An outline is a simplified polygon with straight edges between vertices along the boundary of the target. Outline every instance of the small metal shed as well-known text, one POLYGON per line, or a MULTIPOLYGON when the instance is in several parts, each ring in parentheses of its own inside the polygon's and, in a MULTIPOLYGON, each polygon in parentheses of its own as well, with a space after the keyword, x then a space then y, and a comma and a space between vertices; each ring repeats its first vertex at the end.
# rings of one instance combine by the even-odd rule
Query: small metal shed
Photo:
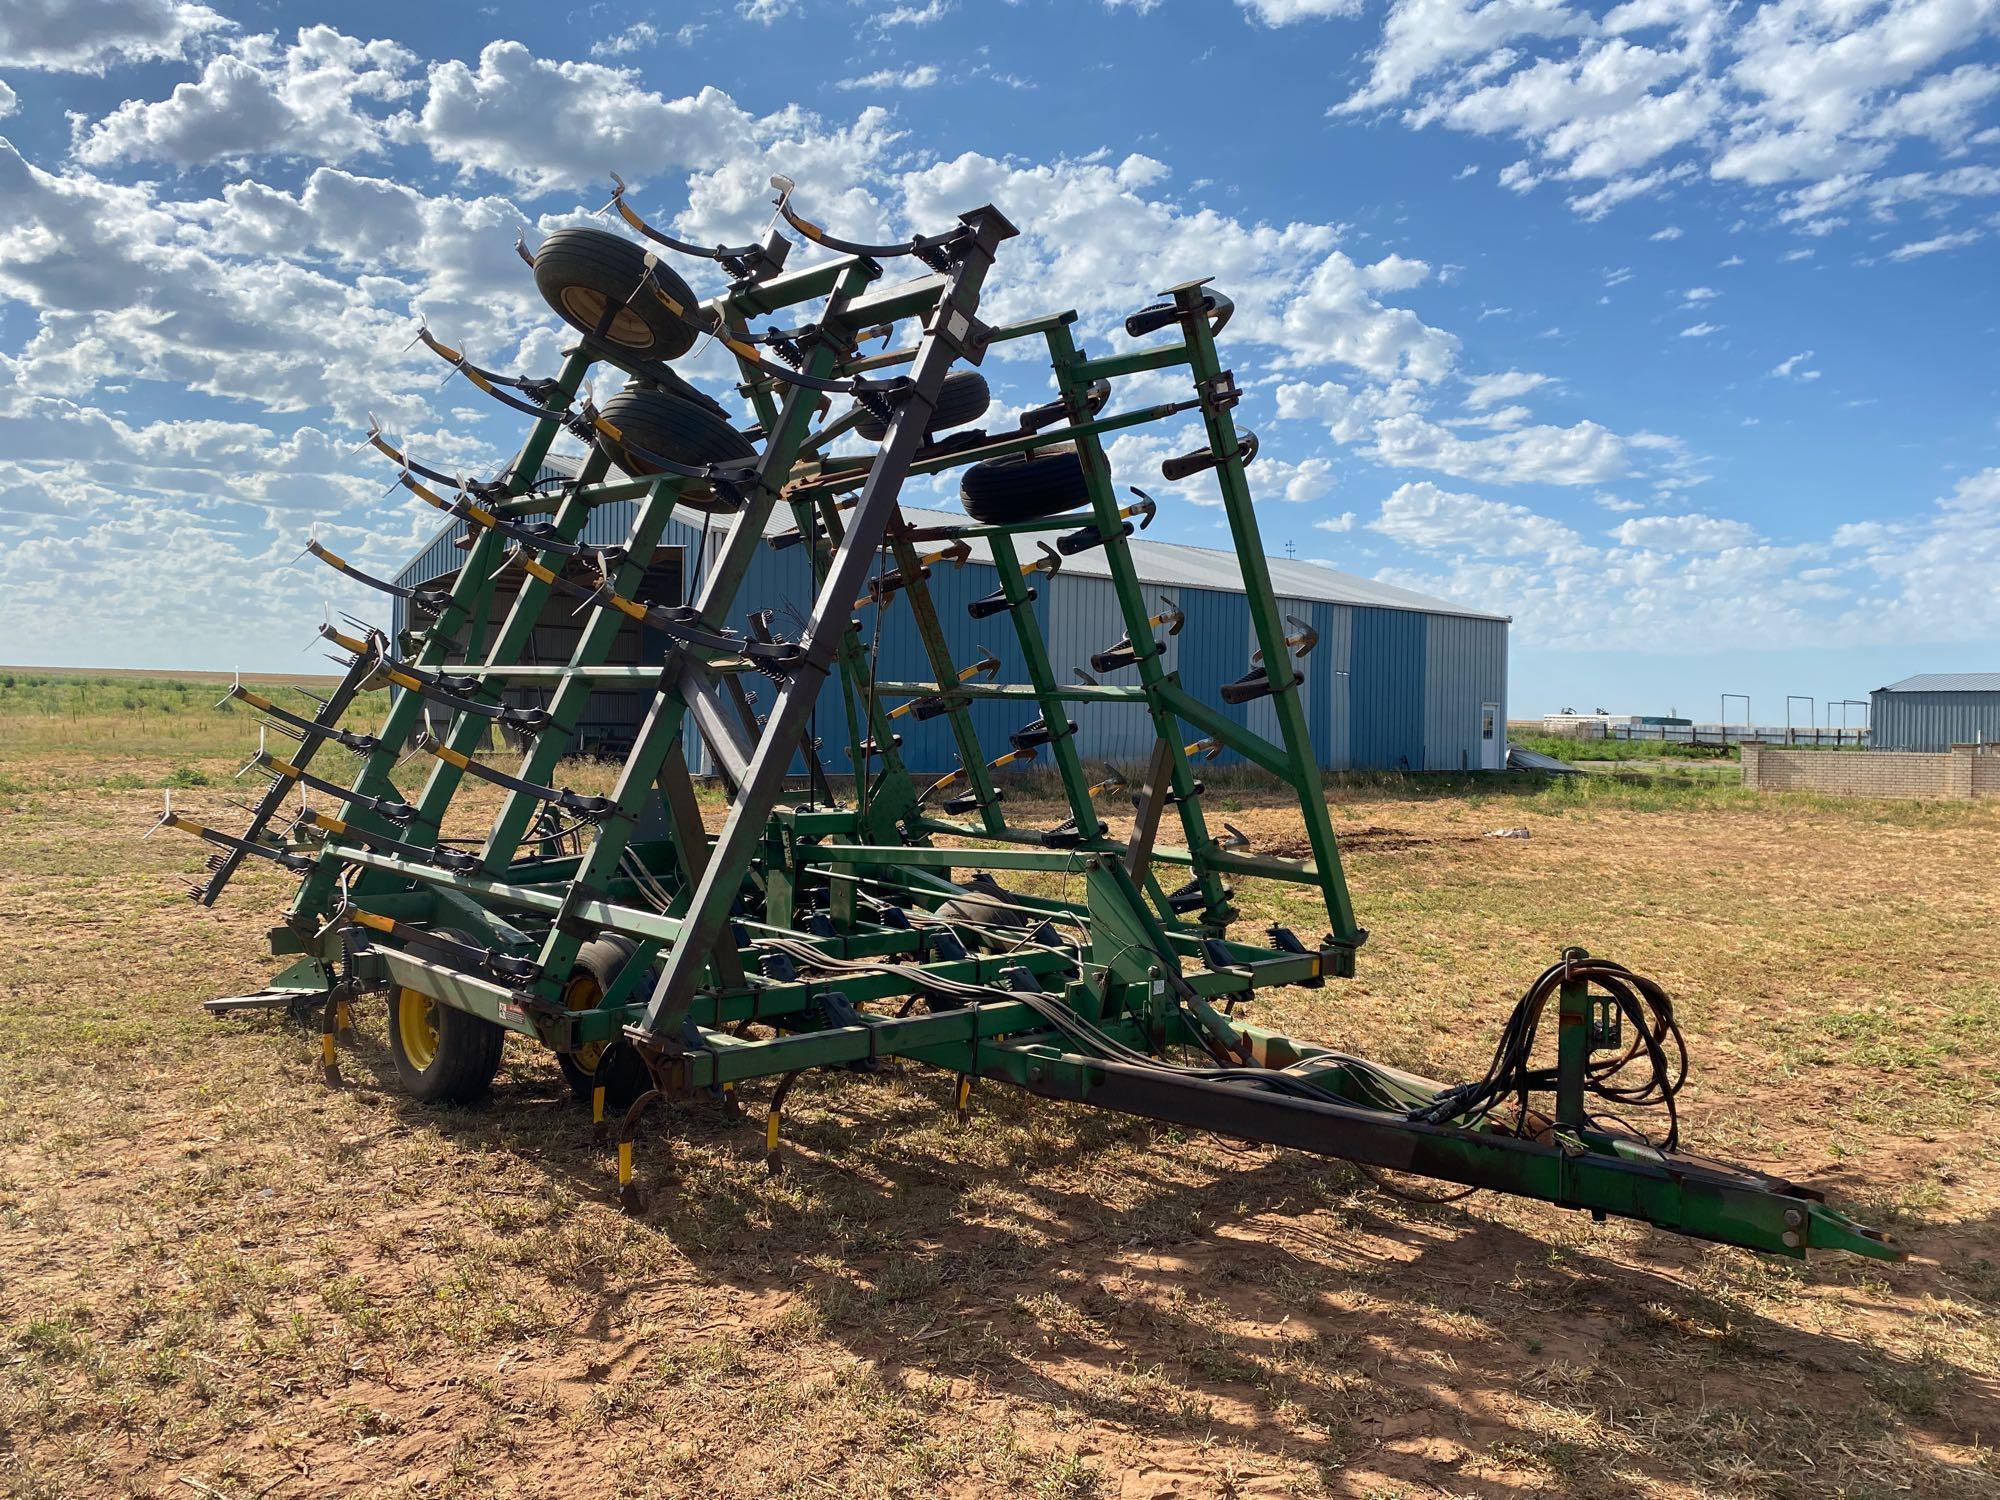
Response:
POLYGON ((1870 701, 1870 744, 1874 749, 1913 751, 1943 751, 1957 744, 2000 743, 2000 672, 1918 674, 1872 691, 1870 701))

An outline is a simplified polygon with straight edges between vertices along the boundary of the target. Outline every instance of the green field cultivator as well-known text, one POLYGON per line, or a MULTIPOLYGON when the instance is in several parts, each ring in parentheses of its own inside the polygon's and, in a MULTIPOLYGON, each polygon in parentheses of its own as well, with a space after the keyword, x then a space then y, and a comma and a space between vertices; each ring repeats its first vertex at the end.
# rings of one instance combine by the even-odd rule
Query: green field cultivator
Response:
POLYGON ((463 524, 464 561, 450 581, 419 588, 371 578, 315 542, 319 559, 398 599, 409 630, 324 627, 347 669, 316 715, 297 714, 240 685, 231 693, 289 739, 253 763, 269 779, 246 830, 228 833, 168 810, 165 821, 216 846, 195 900, 209 905, 245 858, 283 864, 302 884, 272 946, 293 961, 262 994, 210 1002, 215 1011, 283 1004, 320 1025, 331 1080, 338 1034, 363 996, 385 997, 395 1073, 421 1100, 462 1105, 488 1093, 510 1030, 547 1047, 618 1146, 621 1198, 637 1203, 631 1147, 652 1107, 756 1089, 775 1166, 785 1097, 801 1073, 906 1059, 955 1073, 961 1110, 974 1080, 1789 1255, 1824 1246, 1892 1258, 1890 1243, 1791 1183, 1679 1153, 1673 1110, 1687 1062, 1668 996, 1623 967, 1570 950, 1527 988, 1482 1078, 1452 1087, 1248 1024, 1241 1005, 1266 986, 1320 986, 1352 975, 1360 943, 1293 665, 1313 641, 1275 602, 1245 468, 1256 442, 1235 423, 1240 388, 1216 351, 1231 301, 1195 281, 1126 319, 1127 347, 1095 356, 1076 345, 1071 312, 997 324, 981 319, 981 292, 1016 229, 991 206, 906 244, 850 244, 800 216, 781 177, 773 230, 761 244, 709 249, 671 239, 613 198, 635 238, 587 227, 558 229, 527 259, 539 290, 578 336, 553 379, 486 371, 426 330, 418 336, 477 387, 530 422, 518 455, 495 481, 429 469, 373 431, 403 487, 463 524), (1197 414, 1207 441, 1164 467, 1169 480, 1211 473, 1241 569, 1258 650, 1221 696, 1265 728, 1187 693, 1164 658, 1179 612, 1143 592, 1126 542, 1153 502, 1114 488, 1106 436, 1197 414), (1222 746, 1295 794, 1308 860, 1262 856, 1205 814, 1198 759, 1222 746), (1052 658, 1032 601, 1064 559, 1101 548, 1126 632, 1067 676, 1052 658), (997 657, 954 660, 930 577, 978 542, 1001 584, 967 611, 1017 639, 1026 682, 996 682, 997 657), (612 685, 650 695, 613 790, 589 797, 555 783, 589 696, 612 685), (999 431, 949 432, 987 411, 983 359, 1001 343, 1046 358, 1056 396, 999 431), (715 518, 717 546, 683 604, 643 601, 645 568, 677 507, 715 518), (1149 718, 1154 751, 1121 774, 1083 762, 1070 714, 1089 704, 1149 718), (764 547, 799 547, 811 560, 816 597, 792 632, 742 586, 764 547), (1269 880, 1310 892, 1312 943, 1281 926, 1233 937, 1235 886, 1269 880), (1036 759, 1059 780, 1069 816, 1048 828, 1008 820, 1004 770, 1036 759), (898 504, 908 479, 960 469, 966 523, 913 525, 898 504), (723 408, 670 366, 706 339, 737 360, 742 408, 723 408), (940 780, 912 777, 897 729, 945 719, 961 764, 940 780), (822 773, 810 719, 829 679, 838 687, 852 779, 822 773), (719 833, 705 832, 686 752, 689 721, 731 798, 719 833), (879 641, 899 630, 920 636, 932 672, 922 683, 875 680, 879 641), (552 598, 575 610, 581 630, 565 665, 535 664, 534 626, 552 598), (481 840, 440 838, 454 795, 475 784, 499 806, 481 840), (1178 369, 1188 378, 1183 400, 1129 408, 1116 395, 1125 377, 1178 369), (632 620, 666 643, 653 661, 609 666, 612 639, 632 620), (1016 704, 1021 721, 1005 748, 981 743, 972 708, 1016 704), (621 544, 585 543, 593 509, 622 500, 634 519, 621 544), (728 284, 704 300, 661 258, 664 251, 728 284), (550 447, 565 432, 587 447, 580 466, 551 480, 550 447), (345 725, 360 698, 387 690, 387 715, 365 731, 345 725), (628 379, 600 408, 581 394, 600 364, 628 379), (422 789, 405 797, 390 774, 410 754, 428 765, 422 789), (524 748, 511 770, 489 764, 496 729, 524 748), (1647 1109, 1660 1123, 1652 1140, 1628 1121, 1647 1109))

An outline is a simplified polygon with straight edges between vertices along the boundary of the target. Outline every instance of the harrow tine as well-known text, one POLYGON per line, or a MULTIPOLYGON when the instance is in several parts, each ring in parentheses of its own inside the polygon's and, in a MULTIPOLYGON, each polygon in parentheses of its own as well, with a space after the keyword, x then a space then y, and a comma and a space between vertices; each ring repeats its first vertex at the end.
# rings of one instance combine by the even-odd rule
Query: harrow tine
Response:
POLYGON ((1129 789, 1131 783, 1116 767, 1107 762, 1102 765, 1103 778, 1087 788, 1087 795, 1094 797, 1103 793, 1129 789))
POLYGON ((260 724, 258 749, 243 766, 234 773, 232 780, 239 781, 252 769, 258 766, 267 752, 268 736, 260 724))
POLYGON ((141 837, 142 841, 149 839, 162 828, 170 825, 175 821, 172 806, 172 789, 168 788, 163 791, 163 809, 160 816, 141 837))
POLYGON ((304 730, 267 718, 256 720, 261 734, 269 729, 295 741, 303 742, 305 735, 304 730))
POLYGON ((382 429, 378 419, 373 412, 369 412, 369 427, 366 435, 350 449, 346 451, 345 457, 351 457, 358 454, 364 449, 375 445, 377 440, 382 434, 382 429))
MULTIPOLYGON (((222 863, 217 868, 218 873, 235 868, 228 855, 253 855, 270 860, 296 872, 311 868, 313 862, 310 858, 252 839, 239 837, 184 817, 173 811, 170 789, 164 795, 163 813, 142 838, 148 838, 165 826, 188 833, 223 850, 222 863)), ((190 889, 190 898, 205 903, 207 885, 198 885, 190 889)))

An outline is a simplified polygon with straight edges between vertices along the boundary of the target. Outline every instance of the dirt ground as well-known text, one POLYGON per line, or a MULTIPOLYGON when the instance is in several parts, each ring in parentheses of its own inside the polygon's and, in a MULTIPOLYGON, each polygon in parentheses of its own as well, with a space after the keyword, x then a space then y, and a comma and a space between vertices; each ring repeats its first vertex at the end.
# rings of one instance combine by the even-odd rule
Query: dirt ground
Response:
MULTIPOLYGON (((1678 999, 1695 1056, 1683 1131, 1690 1146, 1813 1182, 1908 1245, 1910 1262, 1772 1260, 1487 1194, 1445 1208, 1398 1201, 1342 1165, 981 1089, 969 1125, 954 1122, 948 1080, 911 1067, 806 1080, 788 1110, 787 1171, 765 1174, 758 1088, 743 1121, 691 1110, 639 1142, 649 1208, 635 1220, 613 1205, 613 1165, 546 1055, 512 1043, 492 1104, 434 1113, 397 1094, 372 1009, 333 1089, 318 1083, 313 1039, 271 1017, 207 1018, 201 998, 256 988, 274 967, 261 942, 289 887, 254 870, 211 912, 181 897, 202 856, 187 839, 136 840, 158 810, 161 764, 112 752, 9 757, 0 738, 0 1478, 11 1495, 1037 1496, 1989 1496, 2000 1492, 2000 1163, 1999 806, 1848 804, 1621 785, 1442 795, 1411 784, 1339 789, 1333 810, 1368 939, 1357 981, 1260 1000, 1255 1019, 1440 1077, 1478 1073, 1514 995, 1566 943, 1580 943, 1664 980, 1678 999)), ((1227 818, 1278 853, 1297 824, 1250 792, 1220 792, 1227 818)), ((177 807, 222 808, 226 759, 174 768, 177 807)), ((1249 917, 1319 931, 1302 907, 1246 894, 1249 917)))

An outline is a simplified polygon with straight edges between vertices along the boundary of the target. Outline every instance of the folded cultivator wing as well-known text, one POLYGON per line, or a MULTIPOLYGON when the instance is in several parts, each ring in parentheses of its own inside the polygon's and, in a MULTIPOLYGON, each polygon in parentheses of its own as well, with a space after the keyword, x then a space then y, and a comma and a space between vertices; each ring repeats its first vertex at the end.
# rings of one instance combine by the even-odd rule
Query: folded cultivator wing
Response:
POLYGON ((368 577, 314 541, 320 560, 402 601, 408 632, 325 626, 347 669, 316 715, 293 714, 241 685, 231 691, 292 742, 250 763, 270 781, 240 834, 166 814, 217 849, 193 898, 210 905, 246 856, 298 871, 302 885, 272 946, 296 960, 265 993, 209 1002, 218 1011, 275 1003, 320 1019, 330 1077, 337 1033, 362 995, 385 996, 395 1070, 420 1099, 458 1104, 487 1093, 509 1030, 546 1045, 597 1117, 621 1107, 620 1194, 634 1204, 633 1134, 652 1105, 773 1078, 766 1138, 775 1165, 783 1097, 800 1072, 907 1058, 972 1080, 1651 1223, 1694 1236, 1795 1256, 1816 1245, 1891 1257, 1889 1243, 1788 1182, 1678 1154, 1672 1107, 1687 1064, 1666 994, 1620 967, 1572 949, 1526 991, 1482 1080, 1454 1088, 1253 1026, 1236 1013, 1258 989, 1349 977, 1360 943, 1294 669, 1317 637, 1277 608, 1245 471, 1257 441, 1234 422, 1240 390, 1216 352, 1230 300, 1196 281, 1127 318, 1128 349, 1096 357, 1076 345, 1070 312, 996 325, 980 317, 982 288, 1015 228, 992 206, 901 245, 855 245, 802 218, 779 178, 779 216, 824 257, 788 270, 789 239, 705 250, 653 230, 618 194, 613 204, 646 244, 590 227, 557 230, 528 259, 539 290, 579 337, 553 379, 484 370, 425 330, 418 337, 481 390, 530 419, 525 442, 498 481, 475 482, 418 464, 373 429, 405 488, 464 525, 465 560, 448 584, 412 589, 368 577), (1198 412, 1207 444, 1162 466, 1168 479, 1212 472, 1240 566, 1258 649, 1223 701, 1258 704, 1263 733, 1184 690, 1166 655, 1185 618, 1174 599, 1142 587, 1127 541, 1156 511, 1142 490, 1122 504, 1103 447, 1108 434, 1198 412), (1196 763, 1227 749, 1295 792, 1310 859, 1262 857, 1205 812, 1196 763), (1063 675, 1033 604, 1068 558, 1102 551, 1125 632, 1063 675), (594 687, 647 690, 650 702, 611 793, 585 797, 555 783, 594 687), (1028 680, 1003 683, 995 652, 954 660, 931 584, 979 546, 1000 584, 967 608, 982 633, 1013 631, 1028 680), (1058 397, 999 432, 964 430, 988 409, 981 361, 1002 342, 1044 351, 1058 397), (646 569, 677 507, 720 519, 719 541, 680 605, 644 601, 646 569), (1288 881, 1324 908, 1325 933, 1312 945, 1275 925, 1253 943, 1231 935, 1233 885, 1288 881), (1149 718, 1154 749, 1143 769, 1085 765, 1070 714, 1090 704, 1149 718), (794 632, 743 586, 762 547, 805 549, 817 596, 794 632), (1069 816, 1044 829, 1009 821, 1001 772, 1027 763, 1054 768, 1069 816), (906 480, 961 469, 966 524, 913 526, 898 504, 906 480), (837 799, 816 757, 811 716, 829 679, 842 703, 854 785, 837 799), (727 410, 671 368, 705 338, 736 358, 745 409, 727 410), (705 831, 682 746, 690 720, 732 796, 719 833, 705 831), (899 725, 946 720, 960 766, 916 779, 900 755, 899 725), (535 623, 553 596, 576 610, 581 629, 565 667, 536 664, 535 623), (931 668, 924 681, 878 681, 879 641, 887 632, 915 632, 931 668), (477 845, 439 835, 468 778, 500 805, 477 845), (1124 409, 1115 392, 1127 376, 1176 368, 1191 380, 1185 400, 1124 409), (632 621, 666 644, 659 664, 609 666, 614 637, 632 621), (1004 746, 982 743, 971 708, 990 702, 1017 705, 1021 723, 1004 746), (628 502, 630 533, 615 547, 585 542, 593 509, 628 502), (665 251, 729 278, 704 300, 659 257, 665 251), (595 364, 630 378, 600 409, 578 395, 595 364), (497 725, 526 748, 509 771, 479 760, 497 725), (387 715, 365 732, 342 724, 361 697, 386 689, 387 715), (420 792, 399 793, 390 772, 408 754, 428 767, 420 792), (1625 1118, 1648 1107, 1667 1122, 1651 1142, 1625 1118), (549 457, 563 433, 587 446, 580 466, 549 457), (1134 813, 1115 832, 1099 809, 1129 795, 1134 813), (783 798, 801 767, 811 789, 803 806, 783 798))

